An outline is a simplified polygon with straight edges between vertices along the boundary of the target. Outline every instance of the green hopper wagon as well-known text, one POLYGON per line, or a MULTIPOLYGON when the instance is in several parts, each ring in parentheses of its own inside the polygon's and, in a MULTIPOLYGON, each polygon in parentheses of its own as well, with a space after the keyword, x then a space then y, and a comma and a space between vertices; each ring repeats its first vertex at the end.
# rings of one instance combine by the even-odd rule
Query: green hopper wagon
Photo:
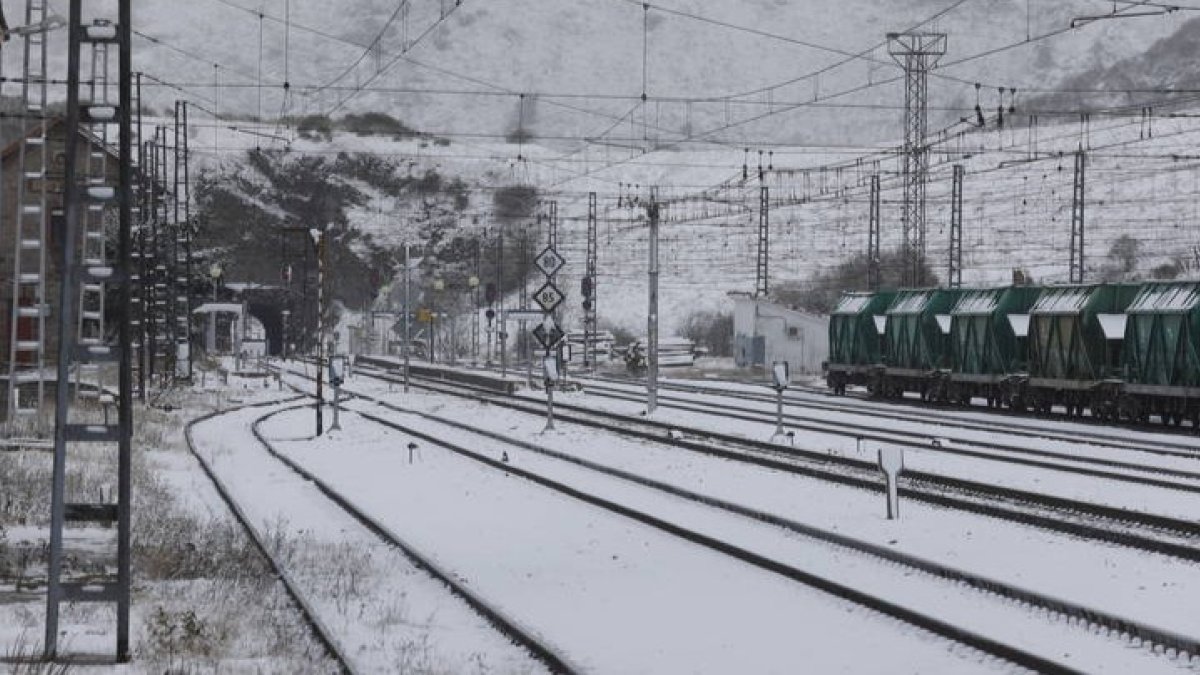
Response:
POLYGON ((1023 381, 1027 369, 1026 344, 1030 310, 1041 291, 1041 287, 1013 286, 998 288, 972 289, 964 292, 951 311, 951 375, 945 399, 965 404, 975 397, 985 398, 990 406, 1011 402, 1023 381))
POLYGON ((1200 281, 1145 283, 1126 311, 1123 356, 1125 386, 1124 416, 1141 421, 1151 414, 1158 414, 1165 420, 1177 424, 1184 418, 1196 420, 1200 397, 1200 281))
POLYGON ((939 371, 948 372, 951 366, 950 311, 963 292, 958 289, 924 289, 899 291, 888 310, 885 337, 885 351, 886 376, 882 393, 896 397, 907 391, 918 391, 926 398, 930 393, 931 378, 939 371))
POLYGON ((844 394, 847 384, 868 384, 868 373, 882 367, 883 360, 881 336, 885 312, 895 296, 891 291, 875 292, 849 292, 844 294, 830 316, 830 358, 826 367, 828 384, 835 393, 844 394))
POLYGON ((1029 365, 1028 402, 1037 411, 1047 413, 1057 404, 1065 405, 1069 413, 1080 414, 1085 407, 1092 407, 1093 411, 1104 410, 1117 396, 1118 357, 1123 336, 1124 312, 1139 289, 1139 285, 1125 284, 1046 287, 1031 308, 1028 339, 1029 365))

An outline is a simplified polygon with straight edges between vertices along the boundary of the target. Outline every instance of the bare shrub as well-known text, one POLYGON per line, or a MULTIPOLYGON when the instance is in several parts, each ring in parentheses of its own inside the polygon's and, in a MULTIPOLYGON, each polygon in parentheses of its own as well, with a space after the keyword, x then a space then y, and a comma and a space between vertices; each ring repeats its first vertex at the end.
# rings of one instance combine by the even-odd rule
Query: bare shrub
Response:
POLYGON ((179 672, 184 665, 192 663, 201 658, 210 659, 219 652, 228 637, 201 618, 191 609, 177 612, 169 611, 159 605, 147 620, 146 627, 147 638, 142 648, 143 657, 162 666, 165 672, 179 672))
POLYGON ((70 665, 43 661, 39 648, 28 640, 27 635, 23 632, 18 637, 14 643, 5 649, 4 660, 8 666, 10 675, 60 675, 70 672, 70 665))
POLYGON ((684 321, 679 331, 680 335, 687 338, 697 345, 701 345, 707 347, 711 356, 732 356, 733 338, 733 314, 704 311, 697 311, 689 315, 684 321))

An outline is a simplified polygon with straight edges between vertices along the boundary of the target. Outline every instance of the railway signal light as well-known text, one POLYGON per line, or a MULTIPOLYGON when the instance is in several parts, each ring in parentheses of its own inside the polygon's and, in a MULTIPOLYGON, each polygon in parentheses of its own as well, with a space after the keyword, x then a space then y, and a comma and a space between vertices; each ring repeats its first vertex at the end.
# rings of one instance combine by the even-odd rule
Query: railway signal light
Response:
POLYGON ((591 276, 584 276, 581 280, 581 293, 584 298, 591 298, 593 291, 593 282, 591 276))
MULTIPOLYGON (((497 289, 494 283, 489 282, 485 286, 485 302, 488 304, 492 304, 496 301, 497 295, 497 289)), ((493 318, 490 315, 489 318, 493 318)))

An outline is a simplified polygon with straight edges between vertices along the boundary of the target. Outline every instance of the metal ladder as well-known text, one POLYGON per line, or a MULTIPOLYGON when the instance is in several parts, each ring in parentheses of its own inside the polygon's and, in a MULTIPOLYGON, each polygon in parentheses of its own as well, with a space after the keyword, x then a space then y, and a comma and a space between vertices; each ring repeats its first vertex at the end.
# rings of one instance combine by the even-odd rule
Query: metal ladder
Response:
POLYGON ((172 271, 175 329, 176 378, 190 380, 192 376, 191 325, 191 234, 188 169, 187 102, 176 100, 175 105, 173 188, 173 264, 172 271))
POLYGON ((155 153, 155 180, 156 191, 154 199, 155 211, 153 234, 155 260, 153 277, 156 341, 154 349, 159 362, 160 385, 165 388, 173 380, 175 368, 175 345, 173 313, 174 298, 171 265, 173 258, 173 248, 170 244, 172 233, 170 228, 171 216, 171 195, 168 189, 169 181, 167 131, 163 125, 156 128, 155 153))
MULTIPOLYGON (((89 347, 101 344, 105 338, 105 291, 103 283, 83 283, 80 288, 77 322, 77 344, 89 347)), ((87 202, 81 217, 82 223, 80 245, 82 263, 86 266, 100 267, 108 264, 105 215, 110 210, 104 201, 87 202)), ((109 129, 112 119, 96 119, 80 125, 80 132, 89 136, 83 180, 87 187, 102 187, 107 184, 109 129)), ((94 110, 115 110, 108 81, 110 43, 94 41, 91 45, 91 75, 88 98, 81 101, 81 106, 88 106, 94 110)), ((78 363, 75 373, 75 397, 109 404, 113 401, 111 395, 104 392, 104 384, 100 363, 78 363)), ((100 20, 93 25, 97 31, 112 25, 100 20)))
MULTIPOLYGON (((47 37, 41 30, 24 34, 22 106, 25 115, 37 121, 31 130, 27 125, 24 141, 19 143, 19 177, 16 193, 16 222, 10 340, 8 395, 9 421, 19 416, 35 416, 41 411, 45 392, 44 375, 46 343, 46 319, 49 312, 46 285, 46 250, 48 225, 46 191, 48 163, 48 134, 46 114, 47 94, 47 37)), ((26 26, 44 25, 47 19, 46 0, 28 0, 26 7, 26 26)))
POLYGON ((131 346, 133 357, 130 365, 133 375, 133 386, 140 401, 146 401, 146 320, 147 316, 145 279, 146 275, 145 257, 146 253, 147 209, 147 193, 145 149, 142 140, 141 109, 141 74, 137 73, 130 115, 136 115, 136 123, 130 121, 136 130, 131 159, 134 169, 136 196, 131 209, 133 247, 131 253, 131 307, 133 314, 130 322, 133 335, 131 346))
POLYGON ((130 299, 132 179, 130 105, 130 0, 118 0, 116 22, 82 23, 81 0, 70 0, 64 193, 65 227, 56 242, 62 273, 59 300, 56 406, 47 601, 44 650, 46 659, 58 658, 60 608, 63 603, 112 603, 116 605, 116 657, 123 661, 129 659, 131 461, 132 397, 130 299), (64 580, 64 529, 68 523, 75 528, 116 522, 115 574, 103 580, 64 580), (66 467, 84 447, 116 453, 115 499, 81 502, 83 495, 67 493, 66 467), (115 104, 81 96, 81 62, 87 49, 97 44, 116 45, 119 51, 118 100, 115 104), (69 390, 71 373, 105 364, 117 369, 117 389, 111 399, 116 408, 115 424, 105 408, 104 422, 99 422, 95 404, 73 406, 69 390), (82 341, 75 315, 80 297, 95 287, 115 290, 114 318, 118 330, 115 340, 82 341), (79 160, 94 148, 94 140, 80 128, 115 122, 119 127, 117 151, 118 179, 97 182, 80 170, 79 160), (79 238, 91 206, 118 208, 117 256, 113 262, 91 258, 79 238))

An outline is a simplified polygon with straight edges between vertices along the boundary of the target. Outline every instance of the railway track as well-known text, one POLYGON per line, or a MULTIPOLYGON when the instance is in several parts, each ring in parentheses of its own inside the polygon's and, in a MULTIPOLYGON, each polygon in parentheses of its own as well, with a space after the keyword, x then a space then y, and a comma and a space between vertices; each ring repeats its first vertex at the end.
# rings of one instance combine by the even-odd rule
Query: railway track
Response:
MULTIPOLYGON (((907 471, 901 478, 900 493, 903 498, 1156 553, 1200 563, 1200 523, 1166 516, 1118 508, 920 471, 907 471)), ((678 425, 591 409, 556 401, 556 418, 634 438, 669 444, 674 447, 880 493, 885 489, 874 463, 848 457, 788 448, 723 433, 683 428, 685 438, 672 438, 671 432, 680 430, 678 425)), ((414 381, 412 385, 426 390, 476 400, 534 415, 544 415, 544 408, 536 401, 496 396, 478 388, 438 381, 414 381)), ((384 381, 399 382, 397 377, 381 369, 359 367, 358 372, 384 381)))
MULTIPOLYGON (((521 626, 519 622, 492 606, 431 560, 383 526, 326 483, 277 451, 268 439, 263 436, 258 427, 273 416, 312 405, 304 403, 281 408, 255 419, 250 428, 254 437, 279 464, 308 482, 342 511, 382 542, 398 551, 411 564, 439 581, 455 596, 464 602, 502 635, 523 648, 552 673, 576 673, 577 669, 534 634, 521 626)), ((306 623, 346 673, 356 673, 350 653, 333 635, 305 597, 284 565, 271 554, 266 544, 247 518, 245 513, 196 447, 191 433, 194 426, 235 410, 228 410, 199 418, 188 425, 186 433, 189 448, 217 489, 222 499, 254 541, 284 585, 289 595, 301 610, 306 623)), ((280 406, 279 401, 246 407, 280 406)), ((304 395, 290 400, 295 401, 311 397, 304 395)))
POLYGON ((526 469, 495 458, 497 446, 526 451, 623 482, 760 523, 768 524, 838 549, 842 549, 960 587, 981 595, 979 600, 1000 601, 1051 621, 1062 621, 1090 632, 1095 637, 1116 636, 1126 644, 1185 660, 1200 652, 1200 644, 1191 638, 1030 591, 878 545, 680 488, 674 485, 615 468, 435 414, 408 409, 371 395, 357 394, 347 410, 371 422, 418 439, 494 469, 520 477, 573 498, 639 522, 803 584, 810 586, 1038 672, 1078 672, 1073 668, 938 617, 936 612, 917 610, 799 568, 634 507, 538 471, 526 469), (380 415, 379 408, 470 434, 480 442, 448 441, 445 434, 380 415), (475 449, 488 446, 490 455, 475 449), (368 412, 359 402, 371 404, 368 412))
POLYGON ((221 480, 196 446, 193 435, 194 427, 222 416, 248 409, 275 406, 305 399, 304 395, 289 399, 250 404, 212 412, 194 419, 187 423, 184 435, 189 451, 196 460, 226 506, 267 563, 273 573, 279 580, 291 602, 296 606, 304 623, 338 666, 340 672, 350 675, 357 675, 358 671, 354 668, 346 651, 307 600, 286 568, 271 551, 267 544, 221 480))
MULTIPOLYGON (((1015 444, 957 437, 952 434, 938 434, 935 438, 926 432, 901 430, 867 422, 855 421, 852 425, 827 421, 814 416, 788 412, 782 417, 791 429, 828 434, 869 441, 883 442, 929 452, 975 458, 1043 469, 1057 470, 1143 485, 1200 494, 1200 471, 1196 471, 1026 447, 1015 444), (1136 472, 1145 476, 1124 472, 1136 472)), ((726 418, 750 422, 775 423, 775 412, 725 403, 700 401, 659 393, 659 405, 684 411, 719 415, 726 418)), ((645 399, 641 394, 603 385, 587 385, 587 393, 625 401, 640 402, 645 399)), ((1200 455, 1187 455, 1188 459, 1197 459, 1200 455)))
MULTIPOLYGON (((835 397, 825 390, 814 387, 794 385, 784 397, 787 404, 813 410, 865 415, 878 419, 936 424, 959 429, 1009 435, 1022 438, 1045 439, 1076 443, 1081 442, 1103 447, 1194 459, 1200 457, 1200 443, 1189 440, 1172 441, 1160 438, 1131 439, 1114 434, 1081 429, 1057 430, 1046 427, 1030 428, 1027 422, 1031 419, 1107 428, 1115 426, 1089 417, 1055 419, 1014 412, 1005 409, 963 408, 950 411, 946 405, 921 402, 916 399, 882 402, 867 396, 835 397), (999 420, 964 419, 961 413, 986 412, 990 416, 1016 419, 1021 422, 1009 423, 999 420)), ((659 382, 659 389, 701 395, 715 395, 729 398, 774 403, 774 394, 759 393, 675 382, 659 382)), ((644 386, 643 380, 607 375, 587 375, 580 379, 587 382, 601 382, 630 386, 644 386)), ((1152 433, 1182 435, 1189 432, 1166 427, 1153 427, 1152 433)), ((1144 433, 1145 426, 1121 425, 1117 427, 1144 433)))

